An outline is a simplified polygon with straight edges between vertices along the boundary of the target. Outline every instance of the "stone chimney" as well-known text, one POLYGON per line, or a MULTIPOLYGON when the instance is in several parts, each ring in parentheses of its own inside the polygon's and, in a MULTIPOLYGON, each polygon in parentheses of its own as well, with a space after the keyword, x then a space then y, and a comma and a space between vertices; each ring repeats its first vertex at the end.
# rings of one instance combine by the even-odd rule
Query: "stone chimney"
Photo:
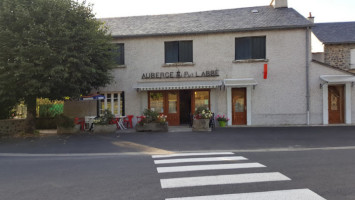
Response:
POLYGON ((308 20, 313 23, 314 23, 314 17, 313 17, 311 12, 309 12, 309 15, 308 20))
POLYGON ((288 1, 286 0, 272 0, 271 4, 269 5, 271 5, 275 8, 287 8, 288 6, 288 1))

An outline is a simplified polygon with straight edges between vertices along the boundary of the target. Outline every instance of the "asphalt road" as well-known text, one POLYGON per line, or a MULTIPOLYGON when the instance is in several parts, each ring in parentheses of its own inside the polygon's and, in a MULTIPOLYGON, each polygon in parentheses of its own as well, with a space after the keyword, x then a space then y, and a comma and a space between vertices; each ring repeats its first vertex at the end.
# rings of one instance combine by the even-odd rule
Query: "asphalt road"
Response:
MULTIPOLYGON (((292 127, 288 128, 247 128, 219 129, 211 133, 139 133, 104 135, 53 136, 36 138, 9 140, 0 140, 0 200, 69 199, 82 200, 111 199, 156 200, 201 196, 207 200, 207 196, 246 193, 257 195, 263 195, 271 191, 293 192, 306 191, 306 196, 314 195, 312 199, 355 200, 355 138, 354 127, 292 127), (200 169, 209 165, 230 165, 257 163, 259 167, 236 168, 232 169, 211 169, 207 170, 158 173, 158 169, 169 169, 184 166, 200 169), (152 158, 153 154, 188 153, 207 153, 231 152, 225 155, 187 155, 179 157, 163 158, 152 158), (176 159, 209 159, 217 156, 217 161, 193 161, 162 164, 155 164, 154 161, 176 159), (244 183, 233 183, 226 184, 224 178, 231 183, 237 176, 238 181, 245 179, 249 181, 254 178, 243 178, 239 176, 268 175, 263 182, 257 177, 254 182, 244 183), (189 181, 180 184, 197 184, 193 186, 177 186, 174 180, 189 177, 189 181), (242 157, 246 160, 229 160, 230 157, 242 157), (190 178, 200 177, 199 182, 190 178), (165 183, 170 184, 167 188, 163 188, 165 183), (208 185, 209 178, 212 178, 212 183, 208 185), (216 177, 224 177, 217 180, 216 177), (272 182, 270 178, 276 178, 272 182)), ((281 199, 282 193, 275 195, 281 199)), ((256 198, 248 196, 251 200, 256 198)))

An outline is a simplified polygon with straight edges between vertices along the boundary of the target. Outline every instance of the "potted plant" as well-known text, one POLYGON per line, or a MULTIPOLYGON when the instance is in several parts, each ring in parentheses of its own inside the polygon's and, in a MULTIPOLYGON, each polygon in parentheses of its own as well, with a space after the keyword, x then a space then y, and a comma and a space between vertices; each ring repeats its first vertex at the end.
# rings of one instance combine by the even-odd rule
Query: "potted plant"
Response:
POLYGON ((160 114, 155 111, 147 109, 145 109, 143 113, 142 119, 135 127, 137 132, 166 132, 168 131, 168 127, 167 116, 163 114, 160 114))
POLYGON ((221 127, 225 127, 227 122, 229 121, 229 117, 228 119, 224 114, 222 115, 217 115, 216 119, 219 123, 220 128, 221 127))
POLYGON ((209 127, 209 123, 212 116, 212 112, 206 107, 205 106, 201 106, 197 108, 194 114, 193 124, 192 129, 194 131, 211 131, 211 129, 209 127))
POLYGON ((115 123, 113 122, 115 117, 114 116, 111 112, 110 110, 104 110, 104 114, 97 118, 93 121, 94 127, 93 129, 94 133, 113 133, 116 131, 117 127, 115 123))
POLYGON ((67 116, 63 114, 59 115, 58 114, 55 118, 56 123, 57 127, 57 134, 74 134, 79 132, 80 130, 80 125, 75 125, 74 120, 74 119, 67 116))

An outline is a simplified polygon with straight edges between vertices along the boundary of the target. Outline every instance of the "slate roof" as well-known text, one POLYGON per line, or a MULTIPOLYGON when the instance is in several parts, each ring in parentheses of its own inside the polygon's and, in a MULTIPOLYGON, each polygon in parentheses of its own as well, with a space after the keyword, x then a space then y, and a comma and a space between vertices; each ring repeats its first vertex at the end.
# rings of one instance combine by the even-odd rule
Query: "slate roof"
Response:
POLYGON ((299 28, 307 27, 313 25, 309 21, 292 8, 278 8, 276 9, 271 6, 264 6, 260 7, 254 7, 231 9, 207 11, 190 13, 158 15, 142 16, 111 18, 103 18, 98 19, 104 21, 111 31, 112 37, 136 37, 149 36, 170 35, 193 34, 243 31, 264 30, 278 29, 299 28), (253 11, 257 10, 257 13, 253 13, 253 11))
POLYGON ((334 44, 351 43, 355 43, 355 22, 338 22, 336 23, 316 23, 314 27, 311 28, 313 32, 319 40, 325 44, 334 44))

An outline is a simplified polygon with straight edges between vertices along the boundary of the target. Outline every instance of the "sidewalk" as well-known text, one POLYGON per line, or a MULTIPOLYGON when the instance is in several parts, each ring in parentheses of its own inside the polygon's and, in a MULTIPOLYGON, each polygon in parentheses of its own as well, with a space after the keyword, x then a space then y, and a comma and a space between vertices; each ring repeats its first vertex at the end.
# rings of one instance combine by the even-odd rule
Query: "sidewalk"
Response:
POLYGON ((236 128, 217 128, 211 132, 171 132, 165 133, 143 132, 136 132, 132 129, 117 132, 113 134, 104 134, 82 133, 74 135, 59 135, 49 132, 38 137, 22 138, 4 139, 0 140, 0 153, 53 153, 109 153, 138 152, 147 151, 147 149, 157 151, 198 151, 239 150, 262 149, 289 148, 289 149, 298 148, 340 147, 348 147, 355 146, 355 131, 354 127, 348 126, 341 126, 337 127, 258 127, 236 128))

